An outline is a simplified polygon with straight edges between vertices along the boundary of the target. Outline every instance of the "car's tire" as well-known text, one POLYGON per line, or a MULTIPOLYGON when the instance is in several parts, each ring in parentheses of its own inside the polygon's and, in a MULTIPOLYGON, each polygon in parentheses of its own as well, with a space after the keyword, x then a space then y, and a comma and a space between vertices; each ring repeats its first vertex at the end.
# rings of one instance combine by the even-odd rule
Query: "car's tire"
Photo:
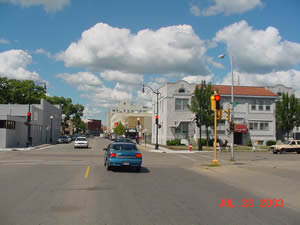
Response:
POLYGON ((299 151, 298 149, 297 154, 300 154, 300 150, 299 151))
POLYGON ((273 154, 277 154, 278 152, 277 151, 273 151, 273 154))
POLYGON ((135 168, 136 170, 136 172, 140 172, 141 170, 141 166, 139 166, 135 168))
POLYGON ((111 171, 111 165, 110 167, 108 163, 106 163, 106 167, 107 171, 111 171))

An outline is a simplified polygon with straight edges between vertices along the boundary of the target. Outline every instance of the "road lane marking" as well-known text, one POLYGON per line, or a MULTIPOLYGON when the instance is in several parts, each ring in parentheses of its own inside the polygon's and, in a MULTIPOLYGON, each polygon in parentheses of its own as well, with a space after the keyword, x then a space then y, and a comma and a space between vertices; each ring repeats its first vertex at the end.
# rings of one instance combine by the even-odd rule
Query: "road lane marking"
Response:
POLYGON ((90 164, 87 169, 85 174, 85 178, 88 178, 89 173, 90 169, 90 164))
POLYGON ((192 158, 186 157, 188 156, 181 155, 177 155, 179 156, 193 161, 198 161, 192 158))

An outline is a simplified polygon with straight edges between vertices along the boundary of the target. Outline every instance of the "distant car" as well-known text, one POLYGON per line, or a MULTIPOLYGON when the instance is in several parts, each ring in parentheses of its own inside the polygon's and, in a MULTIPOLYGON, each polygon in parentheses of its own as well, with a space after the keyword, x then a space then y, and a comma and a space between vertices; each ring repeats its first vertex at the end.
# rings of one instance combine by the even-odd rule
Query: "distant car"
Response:
POLYGON ((65 136, 60 136, 57 141, 57 143, 69 143, 68 140, 69 139, 65 136))
POLYGON ((112 134, 110 138, 113 142, 114 141, 117 140, 117 136, 114 134, 112 134))
POLYGON ((130 143, 134 143, 133 140, 132 140, 128 138, 122 138, 124 137, 120 138, 119 138, 116 140, 114 141, 117 142, 130 143))
POLYGON ((77 137, 74 143, 74 148, 88 148, 88 139, 85 137, 77 137))
POLYGON ((291 140, 287 141, 282 144, 273 145, 269 147, 269 150, 276 154, 279 152, 281 155, 284 152, 298 152, 296 153, 300 154, 300 140, 291 140))
POLYGON ((72 135, 71 137, 72 141, 75 141, 78 136, 79 135, 72 135))
POLYGON ((112 167, 121 167, 125 166, 128 167, 132 167, 136 169, 136 171, 140 171, 142 163, 142 155, 140 151, 138 149, 135 144, 129 143, 120 143, 116 142, 111 144, 107 148, 103 149, 106 151, 104 159, 105 159, 104 164, 106 166, 107 170, 111 170, 112 167))
POLYGON ((70 135, 67 136, 68 142, 68 143, 72 142, 72 139, 70 135))

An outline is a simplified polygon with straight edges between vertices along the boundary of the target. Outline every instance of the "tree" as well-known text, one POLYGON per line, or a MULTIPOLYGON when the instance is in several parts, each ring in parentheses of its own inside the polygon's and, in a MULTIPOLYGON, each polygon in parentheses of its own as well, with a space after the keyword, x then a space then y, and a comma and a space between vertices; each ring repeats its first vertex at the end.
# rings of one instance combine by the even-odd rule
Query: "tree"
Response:
MULTIPOLYGON (((195 119, 198 129, 199 127, 200 141, 201 139, 202 131, 201 127, 203 126, 201 125, 205 125, 207 134, 207 140, 208 138, 208 127, 212 125, 213 123, 213 115, 211 109, 210 97, 212 94, 212 87, 210 83, 207 86, 205 81, 202 81, 199 89, 196 85, 196 87, 194 91, 194 94, 191 99, 191 103, 188 107, 195 115, 195 119)), ((202 141, 198 142, 198 150, 202 150, 202 141)), ((207 142, 208 144, 208 139, 207 142)))
POLYGON ((37 104, 39 103, 41 98, 45 98, 46 90, 45 88, 35 84, 32 80, 24 80, 24 81, 13 79, 7 79, 6 77, 2 77, 1 79, 0 77, 0 103, 3 104, 37 104))
POLYGON ((289 138, 289 134, 293 129, 293 128, 299 124, 300 116, 299 117, 300 109, 300 104, 298 98, 297 100, 294 94, 290 95, 287 93, 283 93, 282 97, 277 101, 276 106, 276 120, 277 130, 279 134, 282 132, 286 135, 287 139, 289 138))
POLYGON ((126 128, 125 127, 120 121, 114 130, 114 133, 117 135, 124 135, 125 133, 126 128))
POLYGON ((72 98, 67 98, 55 96, 54 97, 46 96, 46 88, 35 84, 33 80, 24 80, 8 79, 5 77, 0 77, 0 104, 39 104, 42 97, 52 104, 57 104, 62 105, 62 112, 65 116, 62 122, 63 130, 67 125, 67 121, 71 119, 74 121, 76 120, 75 127, 80 130, 84 128, 81 122, 81 117, 83 116, 84 106, 77 104, 72 104, 72 98))

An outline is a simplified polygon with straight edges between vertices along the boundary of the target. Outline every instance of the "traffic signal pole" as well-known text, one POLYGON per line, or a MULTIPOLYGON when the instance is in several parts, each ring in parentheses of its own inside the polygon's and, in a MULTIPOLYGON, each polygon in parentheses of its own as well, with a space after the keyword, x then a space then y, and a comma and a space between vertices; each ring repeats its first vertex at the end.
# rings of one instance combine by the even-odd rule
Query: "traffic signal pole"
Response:
POLYGON ((220 106, 220 102, 221 98, 219 94, 215 91, 214 95, 212 96, 211 97, 211 110, 215 111, 214 112, 214 161, 213 159, 212 164, 216 166, 219 165, 219 161, 217 159, 217 121, 218 111, 221 110, 220 106))

